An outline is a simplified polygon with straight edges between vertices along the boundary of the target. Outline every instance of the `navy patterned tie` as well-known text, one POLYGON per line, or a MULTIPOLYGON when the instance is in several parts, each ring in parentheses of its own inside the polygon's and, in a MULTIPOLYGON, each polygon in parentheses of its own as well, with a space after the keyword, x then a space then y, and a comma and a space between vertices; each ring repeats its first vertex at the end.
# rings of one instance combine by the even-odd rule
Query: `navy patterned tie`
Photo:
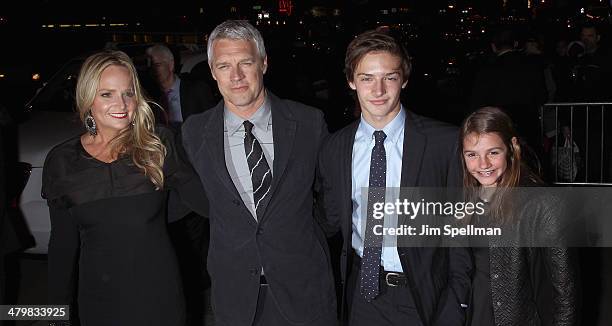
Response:
POLYGON ((386 173, 386 154, 384 146, 384 141, 387 135, 382 131, 374 131, 375 145, 372 151, 371 155, 368 196, 367 217, 364 244, 364 249, 361 264, 360 291, 368 303, 375 298, 379 293, 379 278, 383 236, 374 234, 373 230, 376 225, 383 225, 383 219, 375 219, 373 216, 373 209, 374 203, 384 203, 385 199, 386 173))
POLYGON ((250 172, 253 188, 253 195, 257 219, 261 218, 262 213, 260 204, 265 197, 269 193, 271 185, 272 177, 271 171, 261 146, 257 139, 254 136, 252 132, 253 124, 248 120, 243 122, 245 130, 245 137, 244 144, 246 157, 250 172))

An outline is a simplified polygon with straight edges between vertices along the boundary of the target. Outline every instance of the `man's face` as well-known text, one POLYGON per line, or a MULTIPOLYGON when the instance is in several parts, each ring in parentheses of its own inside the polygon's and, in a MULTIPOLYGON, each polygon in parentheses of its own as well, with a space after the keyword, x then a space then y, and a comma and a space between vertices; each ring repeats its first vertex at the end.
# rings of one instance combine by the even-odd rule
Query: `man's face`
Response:
POLYGON ((167 58, 157 53, 152 53, 154 54, 149 55, 151 70, 157 82, 161 85, 171 80, 173 76, 174 72, 174 61, 167 58))
POLYGON ((356 91, 364 119, 375 127, 383 127, 395 117, 401 108, 400 103, 400 97, 401 89, 406 86, 407 82, 403 80, 408 76, 402 76, 401 63, 401 59, 397 56, 385 51, 379 52, 370 52, 363 57, 358 64, 353 74, 353 81, 349 82, 349 86, 356 91))
POLYGON ((250 117, 263 103, 265 97, 264 92, 263 77, 267 68, 267 57, 262 60, 257 51, 254 42, 245 40, 219 39, 214 42, 212 51, 213 55, 213 62, 211 62, 211 70, 213 78, 217 81, 218 87, 228 109, 242 117, 250 117))
POLYGON ((597 31, 595 28, 589 27, 585 27, 587 28, 582 28, 580 36, 581 41, 582 41, 585 46, 585 49, 587 53, 595 51, 597 49, 599 41, 600 41, 600 35, 598 35, 597 31))

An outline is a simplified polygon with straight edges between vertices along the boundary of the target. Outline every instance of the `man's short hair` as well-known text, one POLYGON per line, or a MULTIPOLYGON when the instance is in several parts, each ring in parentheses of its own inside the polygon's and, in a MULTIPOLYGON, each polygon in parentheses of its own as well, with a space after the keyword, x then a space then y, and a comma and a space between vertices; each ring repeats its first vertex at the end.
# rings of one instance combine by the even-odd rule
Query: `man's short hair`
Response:
POLYGON ((165 58, 168 61, 174 61, 174 56, 171 50, 166 46, 162 44, 156 44, 147 48, 145 51, 148 56, 150 56, 158 54, 165 58))
POLYGON ((500 27, 494 34, 491 40, 491 44, 492 42, 498 50, 509 49, 514 49, 518 38, 515 32, 512 28, 508 27, 500 27))
POLYGON ((411 69, 411 60, 403 46, 388 32, 381 30, 370 30, 359 35, 349 43, 345 57, 345 72, 347 81, 352 82, 354 73, 359 63, 368 53, 375 52, 387 52, 401 59, 401 68, 403 81, 408 79, 411 69))
POLYGON ((599 28, 597 24, 591 21, 586 21, 580 25, 580 27, 579 31, 581 32, 585 29, 593 29, 597 35, 598 33, 599 35, 599 28))
POLYGON ((209 36, 207 46, 207 53, 209 65, 211 65, 213 60, 213 52, 212 50, 214 42, 219 39, 243 40, 255 42, 254 43, 261 60, 263 60, 266 56, 266 52, 263 38, 258 30, 247 21, 245 20, 227 20, 220 24, 213 30, 209 36))

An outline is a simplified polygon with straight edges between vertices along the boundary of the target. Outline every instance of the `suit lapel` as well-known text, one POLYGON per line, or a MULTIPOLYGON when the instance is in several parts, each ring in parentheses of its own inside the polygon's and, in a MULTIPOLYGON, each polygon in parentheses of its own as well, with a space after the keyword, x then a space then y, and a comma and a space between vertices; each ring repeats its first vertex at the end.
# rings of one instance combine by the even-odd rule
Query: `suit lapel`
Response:
POLYGON ((273 173, 273 177, 269 196, 264 197, 262 204, 261 202, 263 212, 262 219, 265 217, 265 213, 267 206, 279 185, 282 179, 292 153, 295 139, 297 124, 291 115, 290 111, 282 101, 270 92, 268 92, 268 97, 270 104, 272 118, 274 150, 273 173))
MULTIPOLYGON (((209 153, 210 160, 214 167, 214 170, 222 184, 227 188, 232 197, 238 199, 242 203, 241 197, 232 181, 226 166, 224 143, 224 105, 222 100, 213 110, 214 110, 211 118, 204 128, 204 136, 205 140, 204 145, 209 153)), ((249 213, 249 222, 253 223, 255 222, 251 215, 249 213)))
MULTIPOLYGON (((406 117, 404 129, 404 137, 402 157, 402 165, 400 185, 400 200, 407 199, 411 201, 416 200, 414 192, 414 187, 419 187, 419 176, 421 172, 422 163, 424 152, 427 144, 427 137, 420 131, 421 127, 417 117, 409 111, 406 111, 406 117)), ((411 225, 412 223, 410 219, 407 215, 398 215, 398 225, 411 225)), ((401 257, 409 247, 399 246, 398 251, 401 257)))
POLYGON ((401 187, 416 187, 422 164, 423 155, 426 145, 427 140, 424 134, 420 133, 420 123, 417 117, 409 111, 406 111, 406 116, 404 132, 403 154, 402 158, 401 187))

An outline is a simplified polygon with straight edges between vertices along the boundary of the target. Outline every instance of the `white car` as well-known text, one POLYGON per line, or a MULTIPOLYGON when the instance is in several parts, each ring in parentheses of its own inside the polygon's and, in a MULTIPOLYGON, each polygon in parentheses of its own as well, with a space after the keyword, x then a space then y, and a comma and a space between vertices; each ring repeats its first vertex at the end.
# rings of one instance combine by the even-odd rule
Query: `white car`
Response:
MULTIPOLYGON (((27 253, 43 254, 47 253, 50 232, 50 222, 47 201, 41 197, 42 173, 45 158, 48 152, 56 145, 69 138, 86 132, 76 113, 74 100, 77 75, 85 56, 75 58, 69 61, 38 90, 36 94, 26 105, 25 119, 18 126, 18 158, 20 162, 21 169, 30 170, 28 178, 19 200, 19 207, 25 219, 27 226, 35 241, 35 246, 26 250, 27 253)), ((206 65, 206 54, 202 50, 188 53, 181 53, 181 74, 190 73, 194 67, 206 65)), ((141 45, 141 55, 128 52, 132 56, 140 74, 146 70, 142 56, 146 47, 141 45)))

